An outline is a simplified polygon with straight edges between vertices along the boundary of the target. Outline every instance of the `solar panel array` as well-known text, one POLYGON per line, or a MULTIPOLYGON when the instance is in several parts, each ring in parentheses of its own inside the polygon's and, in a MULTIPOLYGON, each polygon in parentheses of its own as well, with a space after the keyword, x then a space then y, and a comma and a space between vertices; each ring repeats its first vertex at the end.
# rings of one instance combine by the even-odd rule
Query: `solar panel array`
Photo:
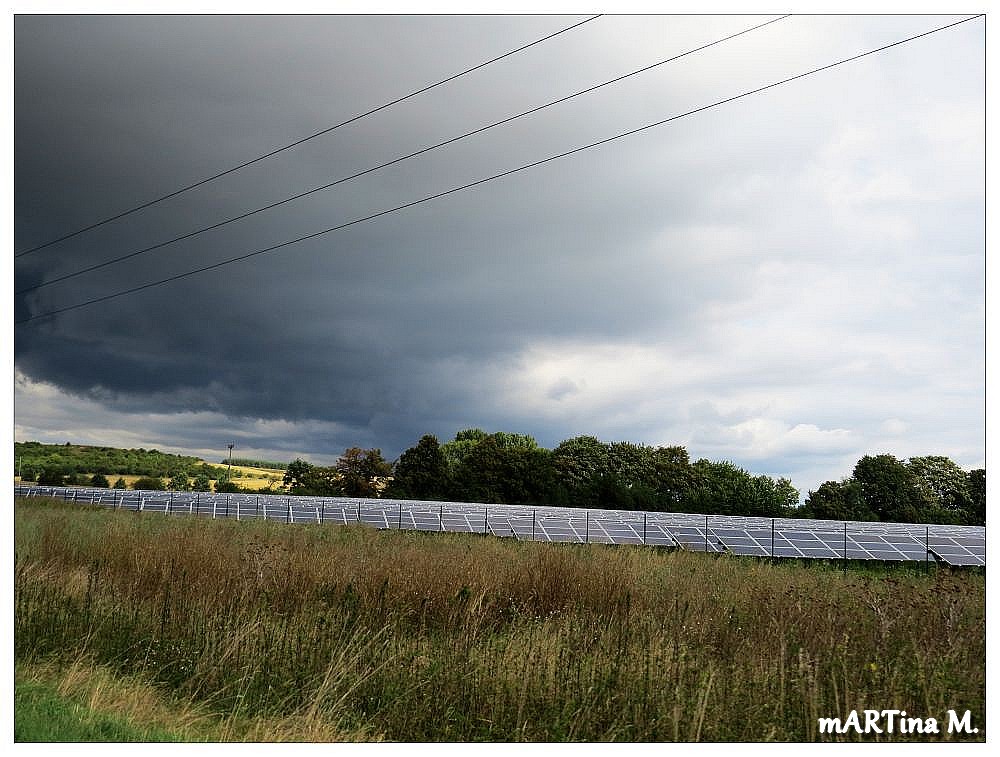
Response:
POLYGON ((647 545, 716 553, 764 557, 891 561, 933 561, 955 566, 985 566, 985 527, 967 526, 852 522, 550 507, 530 507, 494 504, 377 499, 303 497, 271 494, 224 494, 189 492, 135 491, 63 487, 14 486, 16 496, 53 496, 76 502, 137 511, 155 511, 177 516, 277 520, 289 523, 361 523, 375 528, 487 534, 500 537, 534 541, 647 545))

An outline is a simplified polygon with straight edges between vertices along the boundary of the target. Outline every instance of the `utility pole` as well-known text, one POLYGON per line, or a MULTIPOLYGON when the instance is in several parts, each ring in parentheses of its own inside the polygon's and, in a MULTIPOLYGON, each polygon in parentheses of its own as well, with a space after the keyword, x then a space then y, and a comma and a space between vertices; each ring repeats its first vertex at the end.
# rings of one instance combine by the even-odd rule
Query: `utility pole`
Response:
POLYGON ((227 477, 231 480, 232 451, 235 445, 235 441, 228 444, 229 454, 227 477))

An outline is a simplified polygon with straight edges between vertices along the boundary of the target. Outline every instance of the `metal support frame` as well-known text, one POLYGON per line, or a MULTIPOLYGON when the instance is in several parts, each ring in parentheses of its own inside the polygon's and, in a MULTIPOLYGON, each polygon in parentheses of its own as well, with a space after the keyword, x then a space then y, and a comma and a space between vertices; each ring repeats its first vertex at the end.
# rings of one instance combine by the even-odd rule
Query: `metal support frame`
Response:
POLYGON ((843 548, 843 569, 846 574, 848 566, 847 559, 847 523, 845 520, 844 525, 843 548))

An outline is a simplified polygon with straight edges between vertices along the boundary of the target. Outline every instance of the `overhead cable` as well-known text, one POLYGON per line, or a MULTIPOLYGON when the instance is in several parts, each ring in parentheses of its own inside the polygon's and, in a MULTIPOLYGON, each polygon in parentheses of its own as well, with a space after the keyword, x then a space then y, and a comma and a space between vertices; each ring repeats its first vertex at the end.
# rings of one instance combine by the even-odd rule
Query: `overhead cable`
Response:
POLYGON ((14 254, 16 258, 36 252, 139 211, 230 174, 295 147, 421 94, 565 33, 601 17, 604 14, 597 14, 455 74, 336 124, 323 129, 247 161, 146 202, 26 250, 14 254))
POLYGON ((230 264, 266 254, 367 221, 468 189, 575 154, 753 95, 916 40, 982 17, 986 14, 979 14, 950 23, 787 78, 639 127, 481 179, 362 217, 319 231, 159 280, 34 315, 15 321, 17 325, 52 316, 148 289, 223 267, 230 264))
POLYGON ((156 244, 48 280, 38 284, 15 291, 15 295, 25 294, 127 260, 131 259, 224 226, 361 177, 491 129, 610 85, 743 35, 790 17, 785 15, 743 30, 644 67, 551 101, 514 115, 380 164, 255 209, 156 244))

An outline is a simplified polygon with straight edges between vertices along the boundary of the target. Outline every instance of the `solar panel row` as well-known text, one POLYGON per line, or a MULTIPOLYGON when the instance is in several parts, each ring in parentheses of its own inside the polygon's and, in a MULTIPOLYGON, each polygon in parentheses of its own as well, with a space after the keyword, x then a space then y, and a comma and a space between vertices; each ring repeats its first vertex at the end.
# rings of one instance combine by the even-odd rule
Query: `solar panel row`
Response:
POLYGON ((71 501, 139 511, 148 510, 180 516, 282 520, 289 523, 360 523, 377 528, 476 533, 533 541, 652 545, 707 552, 768 557, 896 561, 937 561, 956 566, 985 566, 985 527, 825 521, 547 507, 530 507, 475 503, 336 498, 298 497, 269 494, 221 494, 190 492, 145 492, 80 488, 15 486, 18 496, 55 496, 71 501))

